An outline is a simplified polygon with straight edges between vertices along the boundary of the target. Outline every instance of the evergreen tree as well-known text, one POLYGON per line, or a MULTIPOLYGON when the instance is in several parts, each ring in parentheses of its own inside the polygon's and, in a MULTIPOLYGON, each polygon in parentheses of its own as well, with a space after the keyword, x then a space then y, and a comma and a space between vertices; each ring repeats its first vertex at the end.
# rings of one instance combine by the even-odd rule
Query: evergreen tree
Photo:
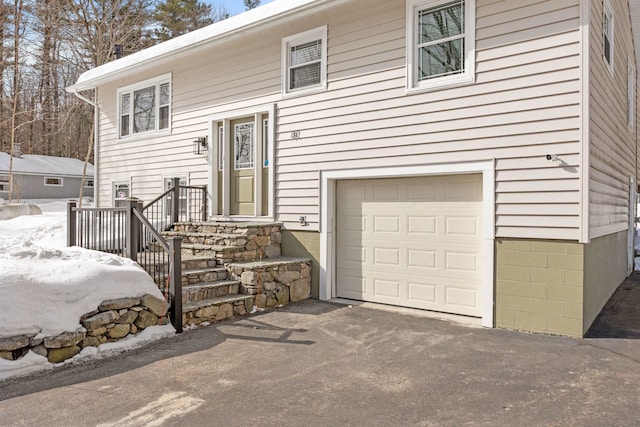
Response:
POLYGON ((157 23, 157 27, 154 32, 156 42, 162 42, 203 27, 220 20, 227 18, 229 15, 223 8, 215 9, 210 5, 203 3, 198 0, 163 0, 157 6, 154 15, 154 19, 157 23))
POLYGON ((248 10, 254 9, 255 8, 259 6, 261 2, 261 0, 244 0, 245 9, 248 10))

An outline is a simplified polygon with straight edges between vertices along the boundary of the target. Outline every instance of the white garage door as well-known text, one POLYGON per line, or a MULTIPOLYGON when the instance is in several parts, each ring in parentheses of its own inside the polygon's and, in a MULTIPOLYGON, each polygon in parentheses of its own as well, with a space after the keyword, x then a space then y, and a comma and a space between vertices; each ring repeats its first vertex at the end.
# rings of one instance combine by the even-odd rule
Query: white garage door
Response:
POLYGON ((336 273, 337 297, 346 298, 481 317, 482 249, 482 174, 338 181, 337 186, 336 273))

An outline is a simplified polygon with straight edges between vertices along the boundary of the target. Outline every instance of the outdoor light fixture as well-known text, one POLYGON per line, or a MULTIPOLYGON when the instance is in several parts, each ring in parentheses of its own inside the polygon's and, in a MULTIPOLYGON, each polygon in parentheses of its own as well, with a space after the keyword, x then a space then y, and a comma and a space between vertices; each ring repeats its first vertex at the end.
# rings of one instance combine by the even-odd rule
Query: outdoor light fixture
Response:
POLYGON ((207 141, 207 137, 198 137, 197 139, 193 141, 193 154, 196 155, 206 155, 208 150, 207 141))

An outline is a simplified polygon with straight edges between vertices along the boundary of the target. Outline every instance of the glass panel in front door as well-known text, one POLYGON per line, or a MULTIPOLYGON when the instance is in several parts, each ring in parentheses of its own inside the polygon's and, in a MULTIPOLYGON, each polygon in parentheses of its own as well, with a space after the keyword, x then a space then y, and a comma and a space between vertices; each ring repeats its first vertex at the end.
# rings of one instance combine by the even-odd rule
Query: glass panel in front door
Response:
POLYGON ((254 198, 255 190, 255 167, 254 160, 255 138, 255 126, 254 117, 242 119, 234 120, 230 122, 231 139, 232 143, 230 145, 232 165, 230 180, 230 214, 251 216, 255 215, 255 202, 254 198))

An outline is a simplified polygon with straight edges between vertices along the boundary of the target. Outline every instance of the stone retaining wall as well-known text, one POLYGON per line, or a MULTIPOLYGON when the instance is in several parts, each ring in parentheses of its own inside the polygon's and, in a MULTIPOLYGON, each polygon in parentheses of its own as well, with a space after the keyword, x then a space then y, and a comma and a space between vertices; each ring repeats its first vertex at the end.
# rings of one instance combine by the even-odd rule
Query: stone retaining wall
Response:
POLYGON ((50 337, 39 337, 39 331, 28 334, 6 337, 0 337, 0 358, 11 360, 16 360, 22 357, 30 350, 45 357, 52 363, 59 363, 78 354, 83 348, 120 340, 130 335, 134 335, 150 326, 161 324, 166 324, 168 307, 163 301, 150 295, 145 295, 138 298, 123 298, 104 301, 97 309, 84 315, 80 319, 81 327, 71 332, 64 332, 58 335, 50 337))
POLYGON ((256 305, 261 308, 277 306, 309 298, 311 291, 311 261, 307 259, 282 258, 282 260, 236 264, 229 264, 227 268, 232 279, 241 281, 241 293, 256 296, 256 305))

